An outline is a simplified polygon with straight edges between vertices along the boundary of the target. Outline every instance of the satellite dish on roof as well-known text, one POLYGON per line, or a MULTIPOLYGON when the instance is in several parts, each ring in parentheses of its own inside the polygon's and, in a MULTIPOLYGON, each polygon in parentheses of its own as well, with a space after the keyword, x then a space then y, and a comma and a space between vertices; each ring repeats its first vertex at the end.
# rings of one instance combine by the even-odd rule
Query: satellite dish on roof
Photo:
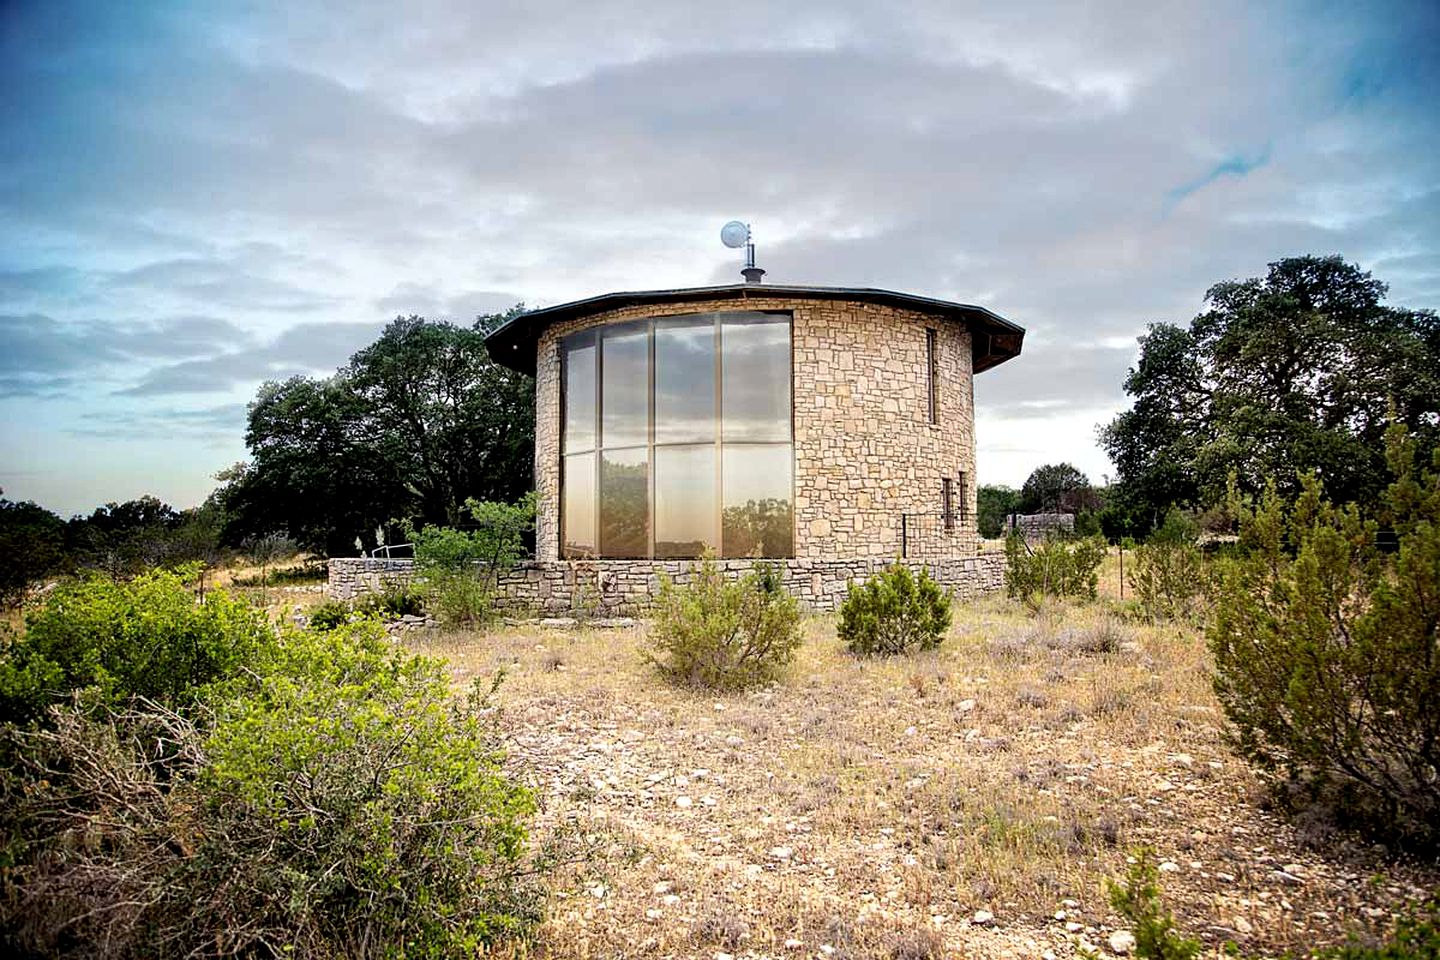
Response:
POLYGON ((746 265, 741 271, 747 283, 759 283, 765 271, 755 265, 755 252, 749 225, 737 220, 726 223, 721 229, 721 240, 725 246, 734 249, 744 247, 746 251, 746 265))
POLYGON ((720 234, 722 242, 726 247, 737 249, 742 247, 749 241, 750 235, 749 227, 742 222, 732 220, 723 226, 720 234))

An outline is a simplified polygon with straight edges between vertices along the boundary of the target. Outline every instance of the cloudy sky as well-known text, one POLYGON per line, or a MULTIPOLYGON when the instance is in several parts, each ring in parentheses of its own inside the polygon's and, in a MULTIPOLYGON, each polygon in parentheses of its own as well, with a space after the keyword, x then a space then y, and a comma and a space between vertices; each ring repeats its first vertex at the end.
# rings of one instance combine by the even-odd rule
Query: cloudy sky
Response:
POLYGON ((214 472, 242 458, 245 405, 263 379, 332 371, 397 313, 464 319, 521 302, 541 306, 609 290, 731 282, 740 264, 716 236, 731 217, 754 224, 762 262, 775 282, 879 286, 985 305, 1029 329, 1023 357, 976 379, 981 482, 1020 483, 1036 464, 1069 459, 1098 480, 1110 470, 1093 430, 1125 404, 1120 384, 1147 321, 1190 319, 1211 282, 1263 273, 1268 261, 1298 253, 1341 253, 1390 283, 1392 303, 1440 308, 1440 7, 1431 0, 1390 4, 1166 3, 755 2, 495 2, 71 3, 0 4, 0 488, 67 514, 150 491, 182 507, 205 497, 214 472))

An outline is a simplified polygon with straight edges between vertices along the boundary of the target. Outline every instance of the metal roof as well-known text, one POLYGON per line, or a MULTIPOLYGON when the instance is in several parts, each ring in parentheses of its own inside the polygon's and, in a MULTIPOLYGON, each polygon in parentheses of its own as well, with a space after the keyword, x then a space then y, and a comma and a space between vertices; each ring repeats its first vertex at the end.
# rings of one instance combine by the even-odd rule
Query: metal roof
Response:
POLYGON ((981 372, 1020 354, 1025 329, 985 308, 875 288, 852 288, 745 283, 726 285, 662 290, 615 292, 530 311, 509 320, 486 337, 487 350, 496 362, 529 375, 535 374, 537 343, 543 330, 552 323, 630 306, 684 302, 763 299, 832 300, 858 301, 913 310, 964 322, 972 333, 974 373, 981 372))

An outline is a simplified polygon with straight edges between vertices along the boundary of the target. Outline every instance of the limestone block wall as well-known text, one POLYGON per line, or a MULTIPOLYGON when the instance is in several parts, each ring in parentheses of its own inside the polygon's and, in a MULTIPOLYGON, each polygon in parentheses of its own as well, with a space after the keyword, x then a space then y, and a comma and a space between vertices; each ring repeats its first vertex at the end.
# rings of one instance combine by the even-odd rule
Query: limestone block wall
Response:
POLYGON ((537 558, 552 562, 559 557, 560 437, 561 425, 559 341, 580 329, 650 317, 735 310, 789 311, 792 315, 795 476, 795 556, 807 559, 895 558, 900 552, 900 518, 903 513, 939 514, 942 509, 942 477, 957 480, 964 471, 963 519, 950 534, 952 556, 969 556, 976 551, 973 378, 970 331, 961 323, 916 311, 858 302, 747 295, 729 300, 633 306, 555 324, 543 333, 537 346, 536 409, 537 558), (937 424, 929 420, 927 330, 936 331, 939 414, 937 424))
POLYGON ((366 558, 331 558, 328 563, 327 595, 332 599, 349 600, 370 593, 381 592, 388 588, 407 586, 414 580, 414 561, 410 559, 366 558))
POLYGON ((1074 529, 1074 515, 1066 513, 1042 513, 1025 515, 1011 515, 1007 521, 1008 530, 1018 531, 1024 539, 1030 542, 1044 540, 1048 537, 1070 535, 1074 529))
MULTIPOLYGON (((502 577, 499 590, 509 608, 547 614, 570 614, 578 611, 594 617, 642 614, 658 590, 662 573, 679 583, 687 582, 699 561, 596 560, 592 561, 532 561, 522 564, 502 577)), ((886 558, 855 558, 844 560, 791 559, 779 562, 785 589, 812 610, 833 610, 839 606, 851 581, 866 579, 893 561, 886 558)), ((1000 553, 982 553, 971 556, 909 564, 916 571, 923 569, 959 599, 971 599, 1003 588, 1005 557, 1000 553)), ((336 599, 349 600, 391 584, 410 583, 414 577, 413 561, 352 558, 330 560, 329 595, 336 599)), ((737 576, 752 568, 753 560, 726 560, 717 562, 726 575, 737 576)))

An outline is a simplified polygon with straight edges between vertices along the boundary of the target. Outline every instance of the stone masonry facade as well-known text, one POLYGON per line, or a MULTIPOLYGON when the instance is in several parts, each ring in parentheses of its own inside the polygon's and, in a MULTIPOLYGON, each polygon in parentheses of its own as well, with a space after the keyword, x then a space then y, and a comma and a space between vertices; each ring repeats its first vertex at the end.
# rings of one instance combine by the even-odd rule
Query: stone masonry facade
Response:
MULTIPOLYGON (((643 614, 658 590, 662 574, 684 584, 699 561, 682 560, 622 561, 588 561, 532 561, 521 564, 501 577, 499 592, 507 609, 546 615, 577 615, 599 617, 643 614)), ((793 559, 775 562, 781 567, 784 588, 812 610, 833 610, 839 606, 851 581, 863 581, 893 561, 885 558, 860 558, 844 560, 793 559)), ((409 584, 415 578, 413 561, 372 558, 331 558, 327 591, 333 599, 348 600, 391 586, 409 584)), ((1005 557, 1000 553, 982 553, 971 556, 909 564, 915 570, 923 569, 959 599, 970 599, 1003 588, 1005 557)), ((728 576, 738 576, 752 567, 753 560, 724 560, 716 562, 728 576)))
POLYGON ((645 318, 722 311, 786 311, 792 315, 794 432, 795 558, 813 561, 892 560, 901 554, 901 514, 941 514, 943 477, 954 479, 961 518, 951 530, 935 524, 923 529, 948 541, 941 550, 929 543, 924 556, 973 557, 977 546, 973 417, 973 374, 970 332, 959 322, 918 311, 862 302, 764 296, 760 291, 729 300, 632 306, 552 324, 539 338, 536 365, 536 413, 537 559, 542 564, 559 559, 561 397, 559 340, 581 329, 645 318), (935 330, 938 374, 938 422, 930 423, 927 330, 935 330), (962 470, 966 479, 963 490, 957 484, 962 470))

